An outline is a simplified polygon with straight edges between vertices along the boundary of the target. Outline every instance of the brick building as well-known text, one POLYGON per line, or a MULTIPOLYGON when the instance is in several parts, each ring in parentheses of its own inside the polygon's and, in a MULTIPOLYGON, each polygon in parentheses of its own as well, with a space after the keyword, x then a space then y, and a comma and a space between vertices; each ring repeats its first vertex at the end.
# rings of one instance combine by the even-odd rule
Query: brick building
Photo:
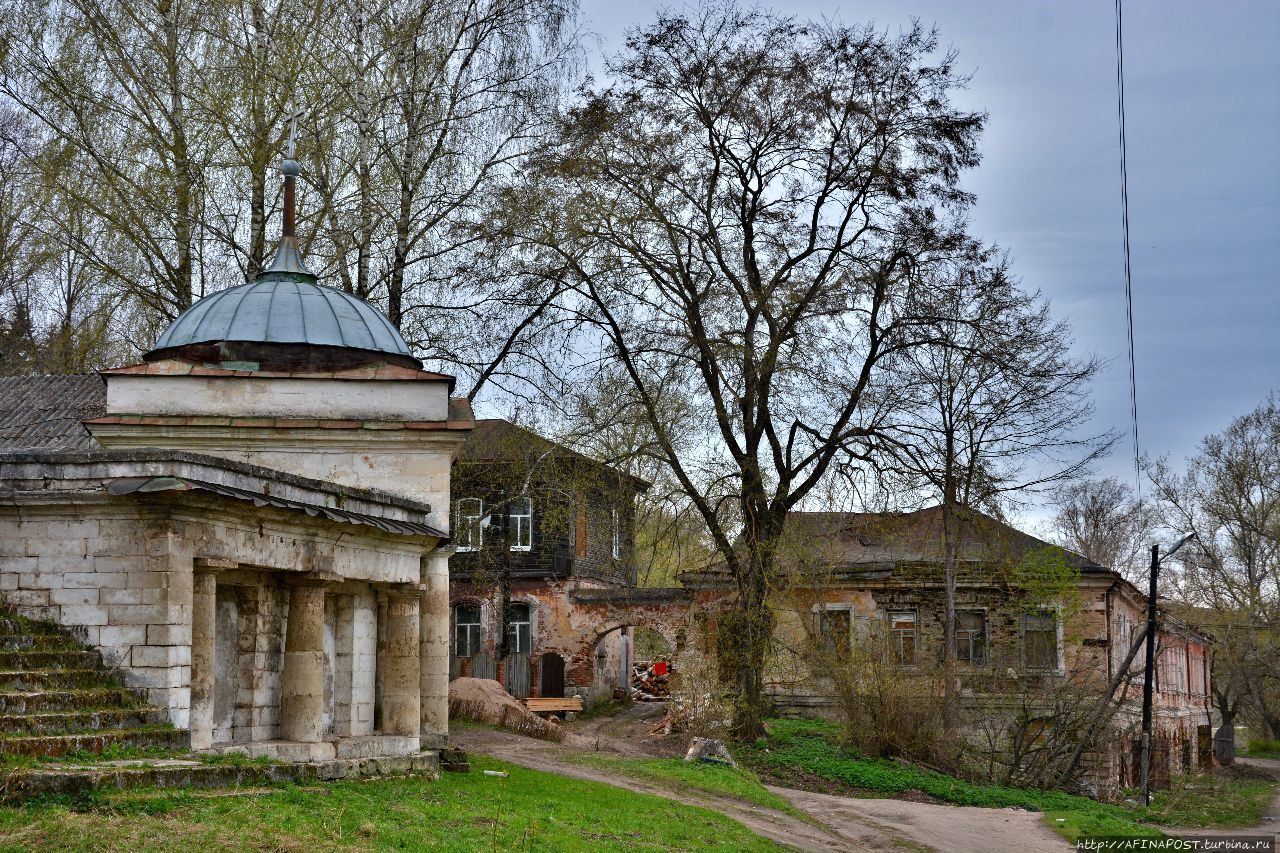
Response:
POLYGON ((452 560, 451 606, 452 636, 451 676, 496 677, 516 697, 580 695, 592 702, 628 685, 635 626, 653 627, 676 644, 688 613, 685 591, 637 589, 634 557, 636 498, 649 484, 614 467, 592 459, 505 420, 479 420, 453 466, 455 554, 452 560))
MULTIPOLYGON (((956 659, 963 704, 976 715, 1012 720, 1020 714, 1029 727, 1052 725, 1053 707, 1067 689, 1086 703, 1101 698, 1145 625, 1146 596, 1114 571, 1042 541, 981 513, 961 512, 957 520, 956 659)), ((829 686, 809 662, 812 648, 846 649, 873 635, 883 638, 905 675, 936 676, 943 657, 945 603, 941 509, 935 507, 909 514, 793 513, 781 558, 785 580, 774 595, 776 610, 775 653, 768 679, 770 693, 782 713, 820 715, 834 713, 829 686)), ((1159 784, 1208 760, 1211 717, 1209 656, 1211 639, 1162 612, 1158 637, 1153 777, 1159 784)), ((1106 747, 1085 756, 1086 774, 1101 791, 1136 784, 1143 655, 1139 650, 1117 697, 1118 708, 1106 747)), ((723 572, 712 571, 682 575, 686 587, 705 591, 728 588, 723 572)))

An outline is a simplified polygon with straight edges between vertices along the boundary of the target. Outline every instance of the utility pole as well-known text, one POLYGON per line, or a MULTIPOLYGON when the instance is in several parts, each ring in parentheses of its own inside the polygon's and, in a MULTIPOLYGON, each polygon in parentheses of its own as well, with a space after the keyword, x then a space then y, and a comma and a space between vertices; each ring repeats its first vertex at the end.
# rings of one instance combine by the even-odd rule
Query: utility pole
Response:
POLYGON ((1157 618, 1157 582, 1159 566, 1159 545, 1152 545, 1151 552, 1147 623, 1147 636, 1145 654, 1141 740, 1141 787, 1144 806, 1150 806, 1150 794, 1149 777, 1150 773, 1154 659, 1157 618))
MULTIPOLYGON (((1159 545, 1152 545, 1151 550, 1151 562, 1149 584, 1147 632, 1146 638, 1141 741, 1141 787, 1144 806, 1150 806, 1150 776, 1153 691, 1155 644, 1157 636, 1157 582, 1160 563, 1159 545)), ((1185 534, 1165 555, 1166 559, 1197 534, 1192 532, 1185 534)))

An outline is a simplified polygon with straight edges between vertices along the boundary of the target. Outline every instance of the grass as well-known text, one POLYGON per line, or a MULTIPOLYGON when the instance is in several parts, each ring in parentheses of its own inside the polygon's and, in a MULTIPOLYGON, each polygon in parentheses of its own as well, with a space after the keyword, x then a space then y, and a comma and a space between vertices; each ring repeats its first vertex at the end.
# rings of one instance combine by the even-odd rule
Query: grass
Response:
POLYGON ((610 716, 620 711, 625 707, 624 703, 618 700, 610 698, 610 699, 597 703, 588 709, 577 713, 577 720, 584 721, 606 716, 610 716))
POLYGON ((686 762, 677 758, 656 759, 629 759, 592 753, 580 753, 571 757, 572 762, 626 776, 671 790, 686 793, 703 793, 728 797, 804 818, 808 817, 778 796, 767 790, 754 772, 746 768, 735 768, 703 762, 686 762))
POLYGON ((888 796, 917 791, 949 804, 997 808, 1012 807, 1043 813, 1048 824, 1072 841, 1082 835, 1161 836, 1155 825, 1175 826, 1246 825, 1256 824, 1276 791, 1275 782, 1205 775, 1183 780, 1174 790, 1157 793, 1149 809, 1127 804, 1110 804, 1061 792, 978 784, 940 773, 884 759, 865 759, 838 744, 833 724, 808 720, 773 720, 768 724, 769 738, 749 747, 738 748, 741 759, 761 772, 785 778, 795 770, 868 796, 888 796))
POLYGON ((1280 760, 1280 740, 1252 739, 1249 743, 1246 749, 1238 753, 1247 757, 1262 758, 1276 760, 1280 760))
POLYGON ((540 850, 779 850, 723 815, 656 797, 632 793, 608 785, 569 779, 473 756, 470 774, 443 774, 438 783, 416 776, 305 787, 288 786, 247 796, 201 796, 188 793, 155 792, 100 795, 80 801, 51 801, 0 810, 0 850, 61 849, 75 850, 248 849, 293 850, 327 849, 540 850), (483 769, 508 769, 508 778, 484 776, 483 769))

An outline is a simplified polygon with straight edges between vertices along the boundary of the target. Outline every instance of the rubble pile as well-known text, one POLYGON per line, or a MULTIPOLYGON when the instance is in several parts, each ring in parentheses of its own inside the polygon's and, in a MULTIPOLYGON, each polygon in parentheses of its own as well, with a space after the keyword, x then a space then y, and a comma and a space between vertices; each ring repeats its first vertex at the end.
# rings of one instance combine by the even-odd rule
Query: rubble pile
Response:
POLYGON ((509 694, 498 681, 489 679, 457 678, 449 684, 449 719, 461 719, 497 725, 515 732, 542 739, 561 742, 565 739, 565 733, 560 726, 543 719, 532 713, 521 703, 509 694))
POLYGON ((638 701, 667 701, 670 697, 670 687, 669 682, 671 671, 670 661, 656 660, 647 662, 634 662, 632 669, 632 684, 631 699, 638 701))

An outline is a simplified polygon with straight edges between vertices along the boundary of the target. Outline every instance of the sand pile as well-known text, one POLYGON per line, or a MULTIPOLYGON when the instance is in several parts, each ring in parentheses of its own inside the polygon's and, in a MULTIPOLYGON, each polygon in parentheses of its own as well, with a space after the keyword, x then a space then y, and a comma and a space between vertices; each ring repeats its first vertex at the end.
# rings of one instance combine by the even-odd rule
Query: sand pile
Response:
POLYGON ((490 679, 458 678, 449 684, 449 719, 468 720, 496 725, 524 735, 559 742, 564 740, 565 734, 559 725, 547 721, 528 711, 523 704, 507 693, 498 681, 490 679))

